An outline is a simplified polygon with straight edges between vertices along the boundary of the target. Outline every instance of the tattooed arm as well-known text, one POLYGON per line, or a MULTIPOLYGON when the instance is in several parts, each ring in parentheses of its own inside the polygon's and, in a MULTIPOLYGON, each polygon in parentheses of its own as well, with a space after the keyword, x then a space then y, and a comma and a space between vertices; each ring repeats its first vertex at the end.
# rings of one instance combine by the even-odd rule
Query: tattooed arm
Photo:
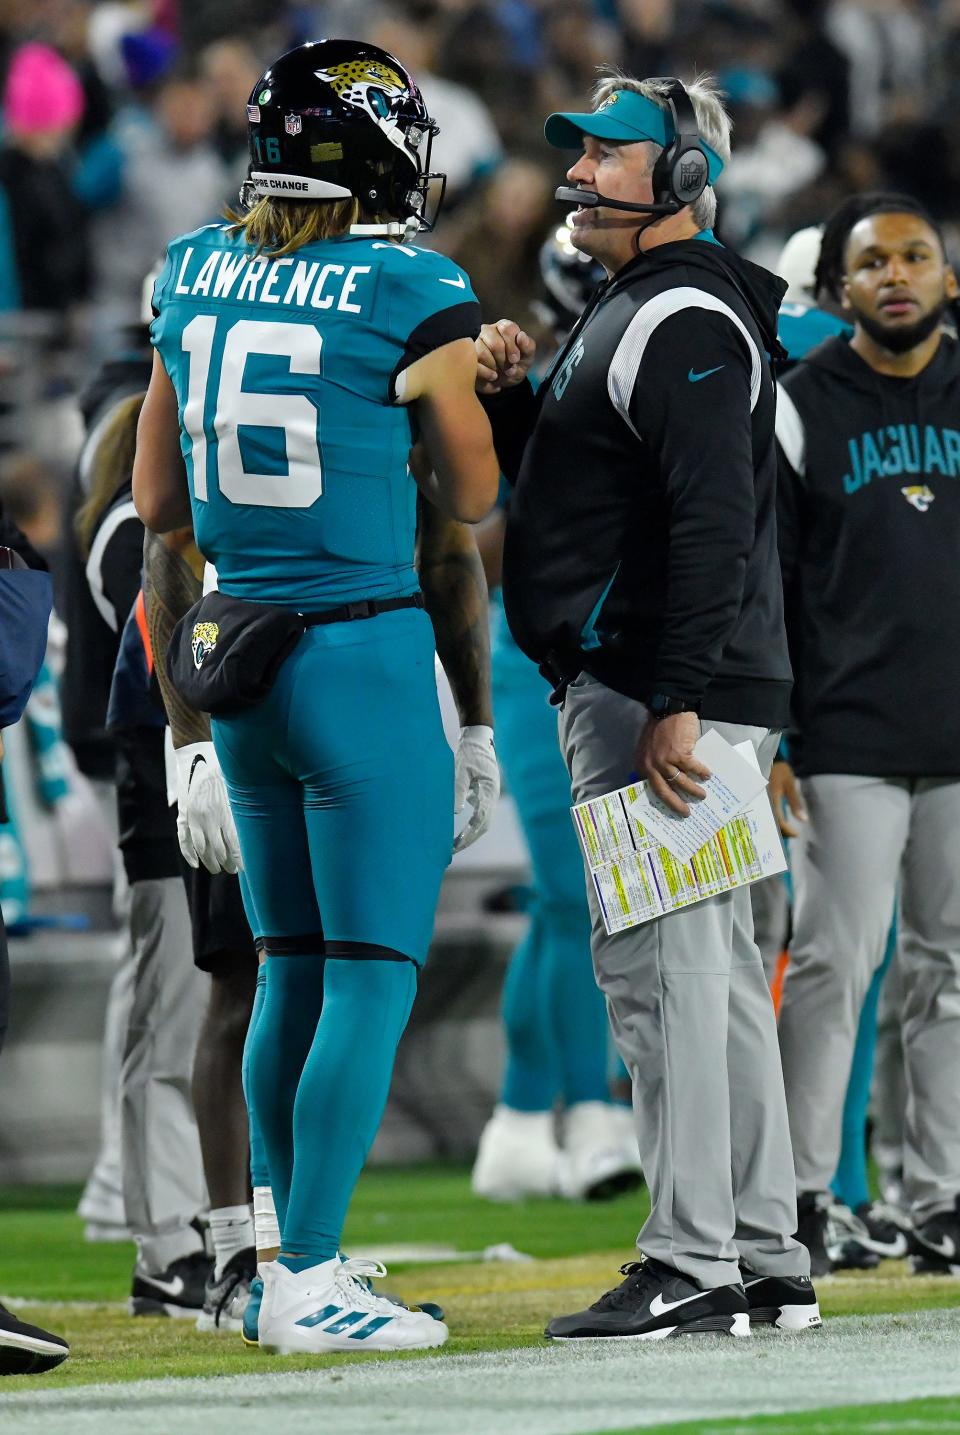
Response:
POLYGON ((418 512, 418 569, 426 608, 434 627, 437 651, 451 687, 462 726, 493 725, 490 685, 490 654, 487 586, 475 539, 469 526, 448 518, 432 505, 420 498, 418 512))
POLYGON ((166 670, 166 655, 174 628, 179 620, 201 596, 202 588, 203 559, 195 545, 191 528, 180 528, 161 536, 146 530, 144 545, 143 586, 149 633, 156 672, 176 749, 198 742, 210 740, 209 718, 188 706, 171 683, 166 670))
POLYGON ((184 701, 166 674, 166 655, 176 624, 202 594, 203 559, 193 540, 192 528, 180 528, 159 536, 147 530, 144 545, 144 597, 154 663, 176 750, 178 785, 177 837, 185 860, 196 869, 201 863, 212 873, 237 871, 242 863, 239 844, 223 778, 211 738, 208 715, 196 711, 184 701))
POLYGON ((459 853, 485 833, 493 817, 500 789, 499 771, 493 743, 487 586, 476 543, 470 528, 446 517, 430 503, 420 501, 418 535, 418 568, 426 608, 433 624, 437 651, 453 692, 461 723, 454 764, 454 811, 459 814, 469 801, 473 814, 456 837, 453 850, 459 853))

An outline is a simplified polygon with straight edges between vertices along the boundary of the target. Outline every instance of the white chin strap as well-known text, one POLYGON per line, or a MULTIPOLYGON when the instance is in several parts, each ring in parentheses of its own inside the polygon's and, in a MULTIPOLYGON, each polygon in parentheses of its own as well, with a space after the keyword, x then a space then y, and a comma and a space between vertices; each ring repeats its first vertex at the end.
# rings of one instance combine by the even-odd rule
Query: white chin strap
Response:
POLYGON ((421 228, 421 222, 416 215, 410 215, 404 222, 393 221, 377 224, 355 224, 350 227, 350 234, 356 236, 382 236, 399 239, 405 242, 409 242, 414 238, 421 228))

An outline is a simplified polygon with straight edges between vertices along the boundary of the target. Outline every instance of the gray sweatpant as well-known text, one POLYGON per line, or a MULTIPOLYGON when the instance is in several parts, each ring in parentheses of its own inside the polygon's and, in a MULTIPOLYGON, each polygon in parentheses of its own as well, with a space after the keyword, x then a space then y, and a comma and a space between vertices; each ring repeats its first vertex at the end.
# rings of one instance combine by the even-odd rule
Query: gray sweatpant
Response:
POLYGON ((883 1175, 901 1181, 903 1164, 904 1115, 906 1107, 906 1089, 903 1046, 903 985, 897 951, 883 980, 878 1007, 875 1058, 870 1100, 870 1113, 872 1120, 871 1153, 883 1175))
MULTIPOLYGON (((797 1223, 793 1175, 774 1012, 758 948, 753 940, 749 890, 728 893, 608 937, 591 884, 587 883, 592 919, 591 945, 597 983, 605 995, 614 1039, 631 1076, 639 1147, 653 1208, 636 1241, 642 1252, 684 1272, 706 1288, 739 1282, 738 1257, 763 1274, 808 1275, 809 1255, 793 1238, 797 1223)), ((558 728, 576 803, 624 785, 634 765, 634 750, 648 715, 646 708, 582 674, 568 689, 558 728)), ((779 738, 763 729, 705 722, 732 743, 751 739, 763 769, 768 772, 779 738)))
POLYGON ((759 949, 768 985, 773 985, 778 961, 786 946, 790 923, 789 892, 782 873, 752 883, 749 888, 753 918, 754 938, 759 949))
POLYGON ((799 1192, 828 1190, 839 1155, 842 1110, 862 1003, 872 975, 882 959, 900 879, 899 971, 903 989, 902 1030, 907 1096, 904 1130, 904 1194, 916 1218, 952 1207, 960 1185, 960 780, 882 778, 819 774, 802 780, 802 792, 810 818, 791 847, 795 902, 794 931, 780 1014, 780 1039, 799 1192))
POLYGON ((178 877, 135 882, 131 887, 130 925, 133 948, 133 998, 127 1029, 121 1076, 122 1174, 126 1221, 137 1242, 140 1265, 153 1275, 162 1272, 170 1263, 202 1247, 202 1238, 190 1223, 207 1205, 200 1147, 191 1094, 191 1074, 199 1029, 205 1011, 209 978, 194 967, 190 922, 183 883, 178 877))

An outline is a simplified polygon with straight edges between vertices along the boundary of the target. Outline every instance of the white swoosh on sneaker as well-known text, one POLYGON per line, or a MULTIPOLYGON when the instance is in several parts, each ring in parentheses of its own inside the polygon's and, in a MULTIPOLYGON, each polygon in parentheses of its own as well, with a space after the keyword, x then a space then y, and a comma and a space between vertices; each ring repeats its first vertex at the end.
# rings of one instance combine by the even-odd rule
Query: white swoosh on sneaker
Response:
POLYGON ((677 1301, 668 1303, 664 1301, 662 1292, 658 1293, 650 1303, 650 1311, 653 1316, 660 1316, 691 1302, 702 1298, 706 1293, 702 1291, 698 1291, 693 1295, 677 1301))
POLYGON ((178 1276, 171 1281, 163 1280, 157 1277, 145 1277, 146 1282, 153 1287, 167 1294, 171 1297, 177 1297, 183 1294, 185 1287, 183 1279, 178 1276))
POLYGON ((956 1247, 952 1238, 945 1236, 941 1240, 936 1242, 928 1238, 921 1237, 922 1244, 930 1250, 945 1259, 950 1261, 956 1257, 956 1247))

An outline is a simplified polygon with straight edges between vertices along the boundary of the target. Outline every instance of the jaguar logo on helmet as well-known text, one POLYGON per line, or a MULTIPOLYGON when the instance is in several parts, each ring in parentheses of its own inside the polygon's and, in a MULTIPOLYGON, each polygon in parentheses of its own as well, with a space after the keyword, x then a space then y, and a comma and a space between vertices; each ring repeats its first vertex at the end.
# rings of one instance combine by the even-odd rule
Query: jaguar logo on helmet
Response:
POLYGON ((296 136, 300 134, 302 130, 302 117, 298 114, 291 113, 286 115, 284 121, 284 128, 286 133, 291 136, 296 136))
POLYGON ((317 77, 331 85, 337 95, 343 102, 363 108, 378 118, 383 117, 373 110, 368 94, 368 86, 381 90, 391 99, 401 98, 407 94, 407 86, 403 78, 391 67, 375 60, 362 59, 343 63, 316 71, 317 77))
POLYGON ((191 638, 191 649, 196 669, 200 670, 205 659, 216 646, 219 634, 219 625, 214 622, 197 622, 193 628, 191 638))

